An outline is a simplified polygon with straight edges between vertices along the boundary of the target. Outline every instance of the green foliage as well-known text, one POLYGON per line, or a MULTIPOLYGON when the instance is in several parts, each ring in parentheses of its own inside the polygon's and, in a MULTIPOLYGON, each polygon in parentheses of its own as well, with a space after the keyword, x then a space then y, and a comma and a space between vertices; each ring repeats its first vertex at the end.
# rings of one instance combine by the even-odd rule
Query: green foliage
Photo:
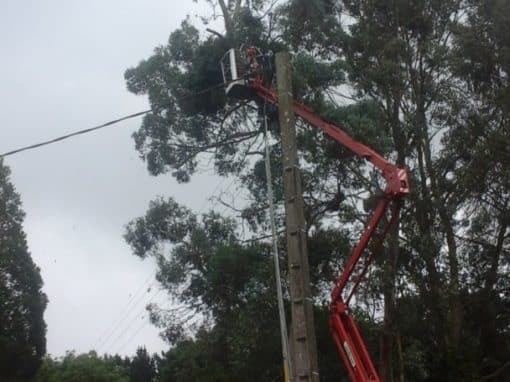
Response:
MULTIPOLYGON (((405 248, 400 248, 401 256, 408 257, 401 263, 402 297, 398 300, 391 291, 398 283, 398 270, 381 275, 390 288, 384 289, 387 342, 386 361, 383 365, 383 379, 395 380, 398 371, 419 380, 478 380, 491 373, 504 363, 499 355, 507 351, 485 348, 483 356, 472 350, 492 335, 489 330, 471 331, 481 321, 497 321, 498 314, 483 317, 472 312, 482 310, 493 293, 502 293, 495 280, 504 280, 507 223, 509 182, 504 170, 507 155, 497 142, 505 141, 508 128, 508 108, 497 101, 506 90, 505 52, 509 42, 501 37, 508 26, 501 20, 507 19, 503 2, 459 2, 455 1, 391 2, 343 2, 354 20, 344 41, 349 77, 362 96, 370 97, 377 103, 394 143, 398 162, 406 164, 412 171, 414 192, 411 196, 407 218, 401 222, 402 234, 407 240, 405 248), (411 299, 420 313, 417 317, 406 305, 411 299), (422 336, 414 330, 426 324, 428 332, 422 336), (478 299, 479 290, 488 300, 478 299), (420 323, 420 317, 427 317, 426 322, 420 323), (433 138, 442 135, 441 142, 433 138)), ((495 375, 502 377, 503 369, 495 375)), ((398 258, 390 262, 398 265, 398 258)))
POLYGON ((157 370, 156 359, 150 355, 144 347, 142 348, 138 348, 135 356, 131 359, 129 367, 129 382, 155 382, 157 375, 157 370))
MULTIPOLYGON (((248 382, 254 381, 282 379, 281 347, 276 313, 273 308, 264 309, 264 304, 259 302, 253 309, 239 315, 237 320, 230 321, 228 328, 223 328, 221 323, 210 330, 201 329, 193 340, 189 339, 181 342, 167 352, 161 360, 160 369, 160 382, 187 381, 237 381, 241 379, 248 382)), ((338 381, 342 371, 335 349, 330 337, 329 327, 320 323, 327 319, 328 309, 316 309, 317 322, 316 331, 320 359, 321 381, 329 382, 338 381)), ((372 325, 360 318, 361 330, 366 333, 375 329, 372 325)), ((369 343, 370 350, 375 350, 374 343, 369 343)))
POLYGON ((164 311, 153 311, 153 320, 166 330, 167 339, 177 344, 166 356, 161 367, 161 381, 220 380, 235 380, 237 375, 245 375, 253 380, 260 379, 261 373, 269 377, 280 374, 280 363, 273 353, 279 350, 279 338, 278 319, 273 289, 274 282, 268 245, 242 244, 235 229, 235 222, 213 213, 205 214, 199 219, 170 199, 153 204, 144 218, 140 218, 128 226, 126 238, 134 248, 138 248, 138 238, 150 237, 157 240, 157 244, 145 246, 145 252, 137 252, 141 255, 149 254, 156 256, 159 265, 158 280, 172 294, 172 300, 186 308, 177 312, 192 317, 200 314, 204 321, 196 323, 201 329, 194 340, 187 338, 185 328, 188 323, 180 317, 164 311), (172 245, 169 253, 165 253, 165 242, 172 245), (265 365, 263 373, 260 368, 261 364, 265 365), (166 326, 172 321, 171 330, 166 326), (167 236, 168 232, 178 233, 167 236), (156 222, 155 217, 162 219, 156 222), (166 229, 161 230, 163 223, 166 229))
POLYGON ((126 71, 125 76, 129 90, 136 94, 147 94, 153 108, 160 111, 144 118, 140 131, 134 134, 137 150, 144 154, 151 173, 158 174, 168 171, 168 166, 176 169, 175 176, 182 181, 187 179, 183 172, 192 172, 196 164, 188 157, 190 149, 194 142, 202 144, 207 142, 208 138, 203 129, 203 123, 209 118, 216 120, 218 111, 225 106, 224 90, 216 86, 222 79, 218 64, 227 47, 223 40, 211 39, 200 43, 198 31, 185 20, 180 29, 172 33, 167 46, 157 48, 153 56, 147 60, 141 62, 137 67, 126 71), (209 87, 217 87, 212 90, 193 97, 188 96, 209 87), (179 146, 171 144, 172 138, 184 144, 179 146), (185 171, 180 168, 185 165, 185 171))
POLYGON ((136 219, 128 225, 125 237, 137 255, 144 257, 151 254, 157 259, 159 267, 157 278, 164 287, 169 290, 177 301, 191 307, 197 312, 216 317, 226 314, 234 307, 247 304, 247 301, 267 291, 268 274, 270 273, 268 248, 255 243, 250 245, 242 245, 239 239, 235 223, 232 219, 226 219, 214 213, 205 214, 199 219, 188 209, 180 206, 172 199, 165 200, 161 199, 152 203, 145 217, 136 219), (170 253, 165 252, 170 244, 170 253))
POLYGON ((105 382, 131 382, 126 371, 112 360, 99 357, 95 352, 90 352, 86 354, 75 355, 75 352, 69 352, 63 358, 53 359, 50 357, 46 357, 36 377, 36 382, 105 382))
MULTIPOLYGON (((349 134, 410 170, 412 191, 403 208, 399 229, 391 232, 387 245, 383 248, 357 298, 355 312, 384 381, 450 381, 509 380, 507 364, 510 339, 508 309, 510 299, 508 274, 510 245, 509 110, 509 1, 357 1, 289 0, 272 9, 268 1, 218 1, 225 24, 225 34, 202 38, 188 19, 152 57, 125 73, 130 91, 148 95, 152 106, 171 104, 145 119, 135 138, 136 147, 153 175, 170 172, 181 181, 190 181, 200 162, 213 163, 216 174, 238 178, 250 200, 239 215, 248 224, 249 236, 268 233, 265 157, 261 146, 263 104, 251 100, 237 101, 225 99, 222 88, 188 99, 179 98, 220 82, 218 60, 227 49, 247 42, 263 50, 293 50, 294 94, 325 118, 343 127, 349 134), (271 22, 260 16, 272 10, 271 22), (348 93, 349 104, 342 102, 348 93)), ((254 378, 268 380, 281 377, 279 338, 269 246, 265 240, 243 241, 239 220, 225 218, 213 212, 198 217, 171 199, 152 202, 146 215, 128 224, 125 237, 138 257, 155 256, 159 269, 157 277, 177 307, 169 310, 153 307, 151 316, 174 346, 161 360, 161 378, 165 381, 225 381, 254 378)), ((317 131, 301 124, 298 135, 310 253, 311 277, 316 303, 321 372, 323 380, 339 380, 339 361, 327 336, 327 291, 344 263, 383 182, 364 162, 317 131)), ((276 110, 266 106, 270 119, 273 178, 276 200, 282 204, 279 129, 274 123, 276 110)))
MULTIPOLYGON (((249 158, 241 153, 249 150, 260 136, 260 126, 252 120, 253 108, 261 105, 243 103, 231 106, 225 96, 219 62, 229 48, 239 48, 241 44, 254 45, 266 51, 284 49, 285 45, 280 39, 272 37, 271 32, 285 28, 280 23, 271 21, 271 31, 267 20, 258 15, 270 5, 269 1, 250 2, 245 7, 241 1, 226 7, 222 13, 226 31, 224 36, 214 34, 206 38, 201 38, 197 29, 186 19, 181 27, 172 33, 166 45, 158 47, 149 59, 141 61, 139 65, 126 71, 125 76, 128 90, 136 94, 146 94, 156 113, 145 116, 141 128, 134 135, 136 149, 146 162, 150 173, 156 175, 169 172, 179 181, 187 182, 196 170, 199 154, 207 153, 212 156, 216 170, 220 175, 239 174, 245 169, 249 158)), ((305 79, 299 83, 298 94, 313 93, 332 81, 339 82, 343 78, 338 61, 321 61, 315 71, 310 70, 318 63, 318 58, 304 52, 296 66, 305 79)))
POLYGON ((24 216, 21 206, 20 198, 10 180, 10 170, 0 161, 0 379, 4 381, 29 381, 36 372, 46 351, 46 327, 43 317, 47 302, 47 298, 42 291, 42 281, 39 270, 33 262, 27 247, 26 238, 22 227, 24 216))
POLYGON ((282 27, 285 38, 292 46, 295 50, 315 51, 320 52, 321 56, 327 57, 331 55, 334 57, 339 55, 334 42, 343 34, 341 26, 338 22, 341 10, 341 4, 333 0, 291 0, 284 4, 280 10, 280 14, 282 27))
POLYGON ((479 95, 490 98, 494 106, 501 107, 508 113, 510 102, 510 94, 508 80, 505 76, 510 72, 510 39, 509 35, 510 29, 509 20, 510 4, 503 0, 492 0, 481 3, 473 1, 467 1, 469 7, 466 8, 467 18, 465 22, 455 23, 454 30, 456 36, 455 43, 455 53, 452 57, 452 61, 456 74, 467 80, 471 88, 479 95))

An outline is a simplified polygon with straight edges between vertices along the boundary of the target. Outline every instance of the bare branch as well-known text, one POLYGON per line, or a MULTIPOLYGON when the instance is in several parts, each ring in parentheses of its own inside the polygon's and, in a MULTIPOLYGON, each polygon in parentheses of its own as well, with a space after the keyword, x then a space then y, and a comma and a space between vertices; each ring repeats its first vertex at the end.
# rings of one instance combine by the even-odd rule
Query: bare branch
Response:
POLYGON ((272 13, 272 11, 274 7, 278 2, 280 0, 274 0, 272 3, 265 12, 261 15, 257 17, 259 20, 265 18, 268 14, 272 13))
MULTIPOLYGON (((265 235, 241 241, 243 243, 247 243, 259 241, 273 237, 272 236, 272 234, 267 234, 269 235, 265 235)), ((285 233, 285 229, 278 231, 277 234, 278 235, 285 233)))
POLYGON ((210 28, 206 28, 206 31, 217 36, 222 39, 225 39, 225 37, 220 33, 210 28))
POLYGON ((481 378, 482 381, 488 381, 493 379, 497 377, 503 373, 506 369, 510 367, 510 361, 508 361, 502 366, 498 369, 492 373, 488 375, 481 378))
POLYGON ((224 20, 226 32, 227 37, 228 37, 232 36, 233 32, 233 24, 231 16, 230 16, 228 7, 224 0, 218 0, 218 2, 222 11, 224 18, 224 20))

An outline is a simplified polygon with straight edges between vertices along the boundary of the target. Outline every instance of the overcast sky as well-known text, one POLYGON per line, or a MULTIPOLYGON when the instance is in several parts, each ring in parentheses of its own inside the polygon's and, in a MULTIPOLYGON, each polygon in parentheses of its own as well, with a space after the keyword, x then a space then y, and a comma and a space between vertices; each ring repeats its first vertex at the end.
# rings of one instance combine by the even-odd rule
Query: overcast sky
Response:
MULTIPOLYGON (((154 266, 133 256, 122 238, 124 226, 129 220, 144 213, 150 200, 159 195, 170 196, 196 210, 208 207, 207 198, 223 183, 221 179, 201 176, 188 185, 179 185, 170 176, 150 177, 134 149, 131 135, 141 123, 138 119, 50 146, 5 158, 12 171, 12 180, 21 196, 26 214, 25 229, 33 259, 40 266, 49 302, 45 317, 48 326, 47 349, 53 355, 63 355, 66 350, 87 351, 99 345, 99 351, 133 354, 138 345, 145 345, 150 352, 168 348, 158 337, 157 331, 148 321, 144 306, 153 299, 165 298, 151 283, 154 279, 154 266)), ((209 8, 191 1, 157 0, 1 0, 0 5, 0 108, 1 114, 0 153, 100 123, 147 108, 147 99, 127 93, 123 77, 124 70, 150 55, 154 47, 165 43, 169 35, 187 15, 208 14, 209 8)))

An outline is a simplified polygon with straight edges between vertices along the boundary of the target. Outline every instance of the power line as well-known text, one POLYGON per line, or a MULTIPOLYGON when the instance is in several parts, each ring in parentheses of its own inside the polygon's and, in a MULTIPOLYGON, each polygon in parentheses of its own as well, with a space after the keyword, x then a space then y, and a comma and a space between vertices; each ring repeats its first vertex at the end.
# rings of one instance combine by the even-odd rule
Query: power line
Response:
MULTIPOLYGON (((99 351, 100 348, 104 348, 104 351, 110 349, 127 333, 129 328, 135 323, 137 317, 142 313, 145 308, 132 317, 131 314, 140 304, 145 293, 139 296, 140 291, 146 290, 149 283, 149 277, 140 287, 136 293, 130 298, 118 317, 113 322, 104 333, 96 342, 94 346, 99 351), (131 319, 120 333, 118 331, 129 316, 131 319), (136 297, 139 297, 133 305, 132 303, 136 297), (112 338, 117 331, 117 337, 112 338)), ((224 178, 217 184, 210 197, 206 198, 200 208, 198 209, 197 214, 203 213, 207 202, 211 199, 218 190, 229 178, 224 178)), ((141 329, 150 323, 150 319, 143 324, 136 330, 126 342, 125 344, 116 350, 117 352, 134 339, 141 329)), ((149 303, 152 303, 159 292, 150 299, 149 303)), ((155 285, 154 281, 149 286, 150 289, 155 285)), ((233 185, 233 180, 227 188, 228 189, 233 185)))
MULTIPOLYGON (((148 320, 144 320, 141 324, 132 334, 120 347, 116 348, 115 352, 111 352, 110 354, 115 354, 119 353, 122 349, 125 349, 127 345, 131 344, 132 340, 139 334, 141 330, 151 323, 150 319, 148 320)), ((200 318, 193 321, 192 320, 194 319, 190 319, 188 323, 181 323, 182 327, 187 331, 192 334, 192 326, 196 324, 200 319, 200 318)))
MULTIPOLYGON (((161 109, 171 104, 163 105, 156 108, 152 108, 124 116, 93 127, 80 130, 52 139, 26 146, 0 154, 0 158, 2 158, 56 143, 76 136, 85 134, 111 126, 127 120, 142 116, 161 109)), ((129 299, 127 305, 122 309, 123 314, 113 322, 113 323, 96 342, 95 347, 104 347, 109 343, 113 335, 124 321, 139 304, 145 294, 141 294, 132 307, 130 306, 132 302, 139 293, 148 284, 147 280, 136 293, 129 299)), ((191 94, 175 99, 175 101, 181 101, 185 99, 195 97, 209 92, 216 89, 225 87, 233 81, 221 83, 191 94)), ((111 347, 121 338, 134 322, 134 319, 139 315, 135 315, 122 332, 108 345, 111 347)), ((216 187, 219 188, 225 179, 216 187)), ((149 291, 153 284, 153 283, 149 287, 149 291)), ((137 329, 135 336, 139 331, 137 329)))
MULTIPOLYGON (((126 313, 118 323, 114 327, 114 328, 103 342, 99 348, 106 350, 114 345, 125 333, 128 329, 134 322, 137 317, 144 312, 146 306, 147 305, 143 304, 142 309, 138 309, 140 307, 140 303, 144 302, 145 293, 142 293, 136 301, 132 307, 128 309, 126 313), (128 318, 132 318, 131 319, 124 328, 122 331, 122 327, 128 318), (130 314, 137 309, 138 314, 137 312, 134 317, 130 314), (116 337, 113 337, 115 333, 116 337), (117 329, 120 329, 120 334, 119 331, 117 329)), ((160 292, 156 290, 157 293, 152 292, 152 297, 149 297, 151 303, 153 298, 160 292)), ((149 288, 146 293, 150 293, 152 288, 154 287, 154 282, 150 284, 149 288)))
MULTIPOLYGON (((110 332, 108 336, 102 343, 100 347, 104 347, 104 350, 112 350, 115 344, 119 342, 129 331, 129 330, 144 311, 145 307, 132 317, 131 314, 139 304, 140 300, 138 300, 133 306, 128 309, 123 309, 127 314, 123 315, 122 319, 117 324, 113 324, 113 331, 110 332), (131 317, 131 319, 117 335, 113 340, 113 342, 107 340, 112 340, 112 336, 120 327, 124 320, 129 317, 131 317), (105 346, 108 342, 111 342, 106 346, 105 346)), ((140 326, 136 330, 132 332, 130 337, 119 347, 115 350, 114 354, 126 347, 140 332, 144 328, 150 323, 150 319, 142 322, 140 326)), ((224 178, 217 184, 210 197, 206 198, 204 202, 196 213, 198 214, 202 214, 206 204, 218 190, 229 178, 224 178)), ((149 304, 153 302, 157 296, 161 291, 161 289, 150 298, 149 304)), ((232 180, 227 188, 227 191, 233 185, 235 180, 232 180)), ((151 285, 154 285, 154 281, 151 285)))
POLYGON ((130 310, 134 309, 138 304, 138 300, 140 293, 144 294, 143 292, 152 286, 151 281, 152 275, 147 277, 143 284, 139 287, 135 293, 131 294, 130 298, 128 299, 127 303, 121 311, 121 313, 117 315, 115 320, 112 323, 100 336, 97 340, 93 347, 94 349, 102 347, 108 340, 130 312, 130 310), (133 307, 132 304, 135 298, 137 302, 133 307))
POLYGON ((158 296, 162 289, 158 289, 152 295, 148 304, 143 306, 141 310, 140 308, 135 315, 131 319, 120 333, 114 339, 110 344, 104 347, 104 351, 112 350, 119 340, 123 338, 125 334, 127 334, 130 328, 134 325, 139 318, 143 320, 144 316, 143 315, 146 311, 147 305, 148 305, 154 302, 156 297, 158 296))
MULTIPOLYGON (((98 350, 104 346, 106 350, 112 347, 126 332, 133 322, 129 322, 122 332, 109 346, 105 346, 109 342, 116 331, 121 328, 121 326, 124 322, 139 305, 142 300, 143 293, 132 306, 131 302, 137 297, 140 291, 146 290, 148 284, 151 289, 155 283, 154 281, 149 285, 150 276, 140 287, 136 293, 129 299, 126 305, 122 310, 120 315, 113 322, 104 333, 96 342, 94 346, 98 350)), ((205 200, 197 212, 197 214, 201 214, 205 208, 206 203, 211 199, 216 192, 229 178, 223 178, 217 185, 211 194, 211 196, 205 199, 205 200)), ((135 337, 139 330, 137 330, 127 342, 130 342, 135 337)), ((151 303, 155 297, 154 296, 149 303, 151 303)))
MULTIPOLYGON (((141 301, 141 296, 132 307, 130 306, 136 295, 141 291, 145 289, 148 283, 148 279, 141 286, 139 290, 129 300, 127 304, 123 309, 120 317, 113 321, 109 328, 96 342, 94 348, 100 348, 106 345, 126 318, 130 316, 132 311, 138 306, 141 301)), ((192 94, 179 98, 181 100, 206 93, 217 88, 226 86, 229 82, 226 83, 218 84, 214 86, 192 94)), ((206 203, 228 178, 225 178, 217 185, 210 197, 205 200, 203 205, 200 208, 198 214, 202 213, 206 203)), ((22 151, 41 146, 44 144, 39 144, 37 145, 33 145, 26 148, 20 149, 1 155, 0 157, 13 154, 22 151)), ((139 116, 150 112, 154 109, 150 109, 137 113, 139 116)), ((120 339, 127 329, 126 327, 122 333, 116 340, 120 339)), ((77 133, 85 133, 86 131, 70 134, 69 136, 79 135, 77 133)), ((52 140, 45 144, 49 144, 56 140, 52 140)), ((132 116, 132 119, 135 115, 124 117, 125 119, 132 116)), ((149 287, 150 288, 154 285, 154 281, 149 287)), ((98 129, 102 127, 97 127, 91 129, 98 129)), ((109 345, 111 346, 117 341, 115 341, 109 345)), ((64 137, 57 140, 60 140, 65 139, 64 137)), ((111 123, 115 123, 113 120, 111 123)))
POLYGON ((56 138, 38 143, 23 147, 4 153, 0 155, 1 158, 19 153, 25 151, 34 149, 68 139, 72 137, 84 134, 104 128, 118 123, 123 121, 141 116, 149 113, 153 111, 153 109, 148 109, 113 120, 100 125, 85 129, 76 131, 56 138))
POLYGON ((136 329, 128 339, 128 340, 123 343, 122 346, 118 347, 114 353, 111 354, 116 354, 130 344, 133 339, 139 334, 141 330, 147 326, 150 322, 150 320, 148 321, 142 321, 141 325, 136 329))
MULTIPOLYGON (((142 116, 159 110, 171 104, 164 105, 161 105, 156 108, 152 108, 121 117, 93 127, 73 132, 59 137, 23 147, 0 154, 0 158, 13 155, 25 151, 31 150, 62 141, 76 136, 85 134, 117 124, 123 121, 142 116)), ((234 81, 228 81, 230 82, 221 83, 188 95, 174 99, 176 101, 180 101, 207 93, 219 88, 224 87, 234 81)))

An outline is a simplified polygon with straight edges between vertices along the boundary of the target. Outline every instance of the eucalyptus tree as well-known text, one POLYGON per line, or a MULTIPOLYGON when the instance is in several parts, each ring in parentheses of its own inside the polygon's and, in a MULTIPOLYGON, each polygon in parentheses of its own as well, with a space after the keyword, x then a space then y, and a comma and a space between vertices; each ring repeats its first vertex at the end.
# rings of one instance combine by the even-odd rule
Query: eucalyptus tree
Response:
MULTIPOLYGON (((240 340, 242 317, 256 317, 262 306, 273 307, 267 244, 262 239, 268 231, 265 159, 262 144, 264 113, 269 121, 274 187, 278 203, 282 200, 279 136, 274 110, 252 100, 231 100, 225 96, 218 62, 228 49, 252 44, 264 51, 288 49, 293 52, 294 96, 386 156, 410 168, 413 190, 397 225, 357 299, 357 315, 364 320, 371 352, 379 357, 378 365, 384 381, 462 380, 501 377, 506 370, 504 345, 508 340, 507 289, 508 245, 508 144, 508 1, 496 0, 481 3, 468 1, 376 1, 291 0, 278 2, 208 0, 213 10, 202 32, 188 18, 170 36, 167 44, 156 48, 153 55, 125 73, 129 91, 147 96, 155 112, 147 116, 134 136, 136 148, 152 175, 172 174, 179 181, 188 183, 203 164, 210 164, 218 175, 237 179, 249 200, 244 206, 232 206, 238 220, 226 219, 213 212, 198 216, 169 198, 152 202, 146 215, 129 223, 125 236, 138 257, 154 256, 159 264, 158 280, 187 313, 211 318, 194 341, 174 316, 183 312, 153 308, 153 319, 165 328, 165 336, 179 345, 168 354, 174 372, 182 351, 208 352, 211 343, 223 349, 251 349, 250 356, 233 355, 219 364, 222 374, 233 361, 238 365, 264 356, 255 349, 267 349, 271 331, 265 332, 263 343, 257 343, 255 333, 266 330, 254 319, 254 331, 240 340), (241 221, 247 223, 247 236, 237 228, 241 221), (485 315, 473 314, 487 307, 485 315), (234 335, 225 328, 238 328, 234 335)), ((312 128, 299 124, 298 141, 303 177, 313 288, 318 308, 327 309, 327 291, 347 256, 382 185, 375 171, 312 128)))
POLYGON ((477 345, 495 337, 494 331, 488 336, 472 329, 482 322, 490 322, 501 337, 506 335, 500 313, 506 305, 496 284, 505 285, 503 253, 508 245, 505 218, 507 214, 508 176, 503 169, 508 158, 508 148, 500 147, 508 133, 508 49, 510 45, 507 37, 508 3, 503 1, 478 2, 450 1, 409 2, 405 1, 344 1, 344 9, 351 21, 344 36, 344 49, 350 81, 361 97, 375 100, 392 137, 397 162, 411 167, 414 191, 401 223, 400 238, 405 244, 390 251, 382 282, 385 305, 384 330, 381 369, 384 381, 403 380, 410 375, 433 380, 460 380, 491 375, 489 366, 475 360, 482 358, 495 369, 502 365, 501 347, 479 349, 477 345), (412 322, 408 304, 413 301, 425 321, 412 322), (490 299, 480 298, 477 291, 481 288, 496 298, 490 299), (483 317, 473 313, 473 308, 483 310, 486 303, 487 315, 483 317), (421 337, 412 326, 427 326, 421 337), (497 205, 497 211, 482 201, 489 199, 497 205))

